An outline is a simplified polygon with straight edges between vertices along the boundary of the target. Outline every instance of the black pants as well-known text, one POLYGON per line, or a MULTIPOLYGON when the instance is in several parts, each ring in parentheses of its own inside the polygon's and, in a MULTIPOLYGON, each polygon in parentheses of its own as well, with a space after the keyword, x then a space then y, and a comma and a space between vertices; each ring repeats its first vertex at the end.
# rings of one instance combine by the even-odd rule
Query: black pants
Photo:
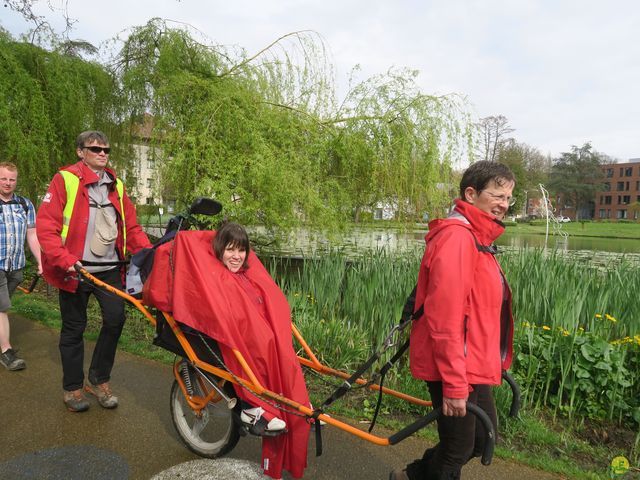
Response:
MULTIPOLYGON (((110 376, 114 361, 118 342, 123 328, 125 317, 124 300, 112 293, 104 291, 88 282, 84 281, 79 284, 77 291, 73 293, 60 290, 59 295, 59 302, 62 320, 62 325, 59 344, 63 370, 63 387, 67 392, 82 388, 84 381, 84 353, 83 336, 87 321, 87 305, 91 294, 95 295, 100 307, 102 315, 102 327, 93 354, 88 377, 89 381, 93 384, 100 384, 110 380, 110 376)), ((122 289, 120 271, 118 268, 93 274, 96 278, 117 288, 122 289)))
MULTIPOLYGON (((472 457, 481 456, 485 442, 485 428, 473 414, 469 413, 464 417, 440 416, 437 422, 439 437, 439 442, 436 446, 425 451, 423 457, 408 465, 406 470, 408 477, 412 480, 456 480, 461 478, 461 469, 472 457)), ((477 405, 486 412, 494 426, 493 430, 497 432, 497 417, 491 387, 487 385, 472 385, 474 391, 469 394, 468 401, 477 405)), ((441 382, 427 382, 434 408, 441 407, 443 395, 441 382)))

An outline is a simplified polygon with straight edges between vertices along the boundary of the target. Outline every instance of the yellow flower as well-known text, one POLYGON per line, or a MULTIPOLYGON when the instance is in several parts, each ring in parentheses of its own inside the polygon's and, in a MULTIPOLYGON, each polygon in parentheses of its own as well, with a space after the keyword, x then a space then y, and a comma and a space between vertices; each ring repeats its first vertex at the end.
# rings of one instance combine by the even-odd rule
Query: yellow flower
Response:
POLYGON ((598 319, 602 318, 602 315, 600 314, 595 314, 595 318, 599 318, 598 319))
POLYGON ((567 330, 563 330, 562 334, 564 335, 562 336, 569 336, 570 334, 571 333, 567 330))
POLYGON ((530 323, 527 321, 523 321, 522 324, 522 326, 526 327, 530 327, 530 323))
POLYGON ((617 320, 615 318, 608 314, 605 314, 605 318, 613 323, 617 322, 617 320))
POLYGON ((548 331, 552 329, 549 327, 549 326, 543 325, 543 330, 547 330, 548 331))

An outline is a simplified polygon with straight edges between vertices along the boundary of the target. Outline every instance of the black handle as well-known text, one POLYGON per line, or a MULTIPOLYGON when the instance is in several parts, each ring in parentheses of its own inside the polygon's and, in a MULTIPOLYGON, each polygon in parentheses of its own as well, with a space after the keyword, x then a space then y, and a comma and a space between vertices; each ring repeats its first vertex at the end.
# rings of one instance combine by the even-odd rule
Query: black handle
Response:
POLYGON ((509 413, 510 417, 514 418, 518 416, 521 403, 521 398, 520 389, 514 378, 506 371, 503 371, 502 378, 508 383, 511 388, 512 392, 512 400, 509 413))
POLYGON ((26 288, 19 286, 18 289, 23 292, 23 293, 28 294, 32 293, 36 286, 39 279, 40 275, 36 274, 32 280, 30 286, 26 288))
MULTIPOLYGON (((492 459, 495 446, 495 434, 492 422, 484 411, 475 404, 467 402, 466 406, 467 412, 475 415, 483 424, 486 434, 484 449, 482 454, 481 461, 483 465, 490 465, 492 459)), ((439 418, 442 414, 441 407, 431 411, 431 412, 398 432, 388 437, 389 444, 393 446, 439 418)))

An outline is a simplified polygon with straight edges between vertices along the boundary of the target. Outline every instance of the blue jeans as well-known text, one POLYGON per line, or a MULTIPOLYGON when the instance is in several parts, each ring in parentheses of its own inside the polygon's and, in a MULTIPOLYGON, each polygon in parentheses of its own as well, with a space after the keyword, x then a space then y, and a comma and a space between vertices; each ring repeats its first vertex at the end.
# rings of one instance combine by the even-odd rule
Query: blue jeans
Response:
MULTIPOLYGON (((86 281, 81 281, 75 293, 59 290, 59 303, 61 312, 62 322, 59 345, 63 370, 63 387, 67 392, 82 388, 84 383, 84 351, 83 336, 87 323, 87 307, 90 296, 94 295, 100 307, 102 315, 102 325, 93 354, 88 377, 89 381, 95 385, 109 381, 115 358, 116 349, 124 325, 125 317, 124 300, 115 294, 102 290, 86 281)), ((119 268, 106 271, 94 273, 94 277, 119 289, 123 288, 119 268)))

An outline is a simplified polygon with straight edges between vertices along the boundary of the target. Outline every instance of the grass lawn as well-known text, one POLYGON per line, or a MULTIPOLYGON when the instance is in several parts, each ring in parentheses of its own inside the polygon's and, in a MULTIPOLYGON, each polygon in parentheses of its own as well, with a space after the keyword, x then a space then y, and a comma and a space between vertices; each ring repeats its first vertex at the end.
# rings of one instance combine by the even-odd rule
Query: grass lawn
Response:
MULTIPOLYGON (((612 238, 640 239, 640 223, 578 222, 561 223, 562 230, 572 236, 612 238)), ((536 221, 531 224, 527 223, 509 224, 507 228, 509 233, 514 234, 545 234, 546 229, 546 225, 540 221, 536 221)))

